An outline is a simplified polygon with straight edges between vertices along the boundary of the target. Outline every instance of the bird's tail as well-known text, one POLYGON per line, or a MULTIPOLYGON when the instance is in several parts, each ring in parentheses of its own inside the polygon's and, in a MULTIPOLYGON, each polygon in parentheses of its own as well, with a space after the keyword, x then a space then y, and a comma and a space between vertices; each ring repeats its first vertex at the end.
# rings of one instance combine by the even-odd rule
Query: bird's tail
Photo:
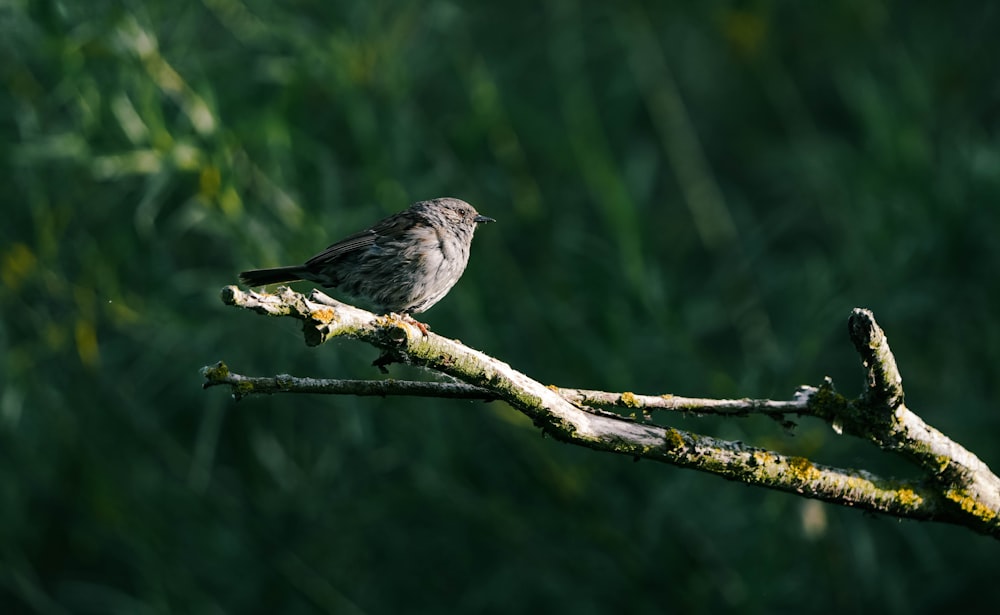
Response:
POLYGON ((307 270, 301 266, 286 266, 282 267, 246 271, 239 273, 239 280, 244 284, 250 287, 255 287, 284 282, 289 282, 303 279, 302 274, 307 270))

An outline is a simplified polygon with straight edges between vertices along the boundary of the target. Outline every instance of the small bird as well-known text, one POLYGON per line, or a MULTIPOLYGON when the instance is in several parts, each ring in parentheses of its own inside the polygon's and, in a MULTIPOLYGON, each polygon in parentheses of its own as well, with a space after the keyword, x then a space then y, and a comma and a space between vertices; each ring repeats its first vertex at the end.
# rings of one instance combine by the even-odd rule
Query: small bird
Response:
MULTIPOLYGON (((409 315, 425 311, 443 298, 463 274, 468 262, 471 242, 477 225, 496 221, 480 214, 469 204, 457 198, 439 198, 415 203, 407 209, 383 220, 366 230, 353 234, 330 246, 301 265, 244 271, 238 275, 241 282, 252 287, 283 282, 305 280, 330 288, 337 288, 348 294, 372 302, 380 313, 397 313, 420 325, 409 315)), ((426 334, 425 326, 419 327, 426 334)))

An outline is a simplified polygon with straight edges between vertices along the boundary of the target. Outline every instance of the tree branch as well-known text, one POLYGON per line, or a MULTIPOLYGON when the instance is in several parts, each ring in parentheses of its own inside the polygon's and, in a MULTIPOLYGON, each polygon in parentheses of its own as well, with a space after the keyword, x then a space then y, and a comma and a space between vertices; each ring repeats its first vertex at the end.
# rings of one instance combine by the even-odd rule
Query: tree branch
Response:
POLYGON ((533 419, 538 427, 559 440, 595 449, 655 460, 714 473, 725 478, 903 518, 944 521, 1000 538, 1000 480, 974 455, 929 426, 906 408, 898 370, 884 334, 868 310, 855 310, 850 319, 850 335, 869 373, 867 392, 851 401, 836 392, 828 379, 819 387, 801 387, 791 401, 719 400, 643 395, 547 387, 486 354, 432 333, 425 335, 416 327, 394 315, 379 316, 336 301, 317 291, 307 297, 284 287, 275 295, 244 292, 230 285, 221 291, 224 303, 273 316, 291 316, 302 321, 306 344, 317 345, 337 336, 359 339, 383 350, 378 366, 405 361, 458 379, 465 383, 306 379, 283 375, 270 378, 253 378, 231 373, 223 363, 204 368, 205 386, 228 385, 237 399, 251 394, 288 392, 369 395, 411 395, 504 401, 533 419), (867 439, 916 463, 927 475, 927 480, 902 481, 883 477, 861 470, 837 468, 759 448, 654 424, 595 409, 591 405, 644 411, 661 410, 737 416, 760 413, 783 421, 788 415, 811 415, 827 421, 836 429, 867 439))
MULTIPOLYGON (((202 369, 207 380, 203 388, 228 384, 237 399, 252 395, 287 393, 331 394, 365 396, 410 396, 494 401, 497 397, 487 389, 466 384, 427 381, 319 379, 298 377, 282 374, 272 377, 253 377, 231 373, 223 362, 202 369)), ((748 416, 757 412, 780 420, 789 414, 811 414, 808 405, 809 397, 817 390, 813 387, 801 387, 792 401, 781 401, 754 399, 716 399, 692 398, 669 395, 656 396, 559 387, 548 385, 566 400, 579 406, 601 406, 643 411, 664 410, 697 415, 748 416)))
POLYGON ((299 377, 283 374, 272 377, 251 377, 232 373, 224 363, 220 362, 213 366, 202 369, 206 379, 203 388, 228 384, 237 400, 249 395, 283 393, 330 394, 364 396, 407 396, 482 400, 491 401, 497 397, 486 389, 460 383, 409 381, 391 379, 379 380, 316 379, 299 377))

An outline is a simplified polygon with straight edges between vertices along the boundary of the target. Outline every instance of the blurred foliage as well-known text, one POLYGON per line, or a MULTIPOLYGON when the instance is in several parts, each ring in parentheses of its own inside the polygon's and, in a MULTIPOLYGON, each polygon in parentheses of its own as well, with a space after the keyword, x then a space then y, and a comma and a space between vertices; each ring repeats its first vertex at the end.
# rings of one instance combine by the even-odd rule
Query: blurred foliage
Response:
MULTIPOLYGON (((422 198, 457 195, 500 222, 480 230, 464 280, 424 318, 436 330, 499 357, 543 382, 620 391, 787 398, 796 386, 832 375, 843 393, 857 393, 862 376, 844 329, 852 306, 872 307, 894 346, 913 410, 997 468, 1000 226, 1000 38, 996 3, 790 2, 417 2, 8 0, 0 5, 0 144, 5 183, 0 230, 0 596, 5 612, 162 613, 719 612, 928 612, 996 604, 996 542, 957 528, 876 518, 665 466, 595 453, 542 438, 526 419, 504 406, 449 401, 278 396, 235 404, 220 390, 201 391, 198 368, 223 358, 242 373, 374 378, 374 349, 344 342, 307 350, 295 325, 224 308, 217 294, 243 268, 299 262, 338 237, 422 198)), ((809 421, 790 434, 768 421, 685 419, 671 424, 833 463, 906 474, 908 467, 809 421)), ((394 377, 427 377, 397 368, 394 377)))

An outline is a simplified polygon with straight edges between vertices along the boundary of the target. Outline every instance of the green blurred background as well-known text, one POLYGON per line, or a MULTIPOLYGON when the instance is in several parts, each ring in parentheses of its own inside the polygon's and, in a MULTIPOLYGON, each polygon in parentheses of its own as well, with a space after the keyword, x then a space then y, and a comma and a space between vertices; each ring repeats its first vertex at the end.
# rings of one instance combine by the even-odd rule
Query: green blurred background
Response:
MULTIPOLYGON (((306 349, 296 323, 225 308, 217 294, 241 269, 298 262, 341 236, 426 197, 459 196, 500 222, 479 229, 469 268, 458 286, 423 318, 434 330, 483 350, 548 384, 649 393, 788 398, 796 386, 831 375, 843 393, 858 393, 862 375, 844 325, 851 307, 869 306, 889 333, 914 411, 1000 469, 998 393, 1000 222, 1000 4, 989 2, 623 2, 419 2, 6 0, 0 3, 0 118, 4 189, 0 195, 0 603, 6 613, 484 613, 937 612, 997 604, 998 543, 961 528, 880 518, 667 466, 578 449, 541 436, 525 418, 503 405, 430 400, 279 396, 235 402, 221 389, 202 391, 198 369, 221 359, 243 374, 374 378, 374 349, 344 340, 306 349)), ((767 420, 676 418, 669 424, 840 465, 913 477, 911 467, 807 420, 791 434, 767 420)), ((395 377, 430 377, 396 366, 395 377)))

